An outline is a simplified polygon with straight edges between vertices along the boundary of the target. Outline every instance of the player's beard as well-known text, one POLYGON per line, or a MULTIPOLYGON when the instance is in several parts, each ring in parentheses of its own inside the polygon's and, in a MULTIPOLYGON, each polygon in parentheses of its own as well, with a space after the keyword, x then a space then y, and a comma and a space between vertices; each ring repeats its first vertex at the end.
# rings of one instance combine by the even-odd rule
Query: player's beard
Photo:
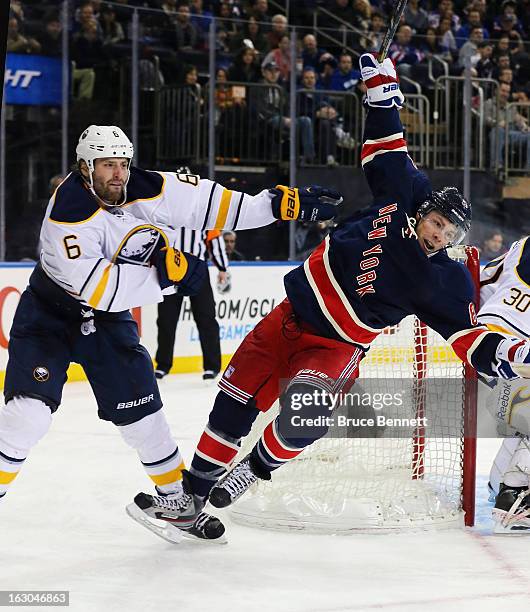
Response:
POLYGON ((118 202, 122 200, 123 196, 123 183, 119 190, 113 186, 109 185, 109 181, 105 182, 100 179, 94 178, 94 190, 98 197, 106 203, 114 205, 118 202))

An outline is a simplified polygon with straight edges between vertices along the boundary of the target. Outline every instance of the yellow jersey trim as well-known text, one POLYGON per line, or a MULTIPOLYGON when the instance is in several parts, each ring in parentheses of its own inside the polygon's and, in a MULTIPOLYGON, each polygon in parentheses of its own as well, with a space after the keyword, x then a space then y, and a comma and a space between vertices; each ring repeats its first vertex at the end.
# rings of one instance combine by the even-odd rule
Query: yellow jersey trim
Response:
POLYGON ((514 336, 514 332, 507 329, 501 326, 496 325, 488 323, 486 323, 486 327, 487 327, 489 331, 502 333, 514 336))
POLYGON ((102 207, 98 207, 98 211, 97 209, 90 217, 81 221, 75 222, 66 222, 56 221, 48 217, 48 221, 54 224, 60 225, 73 226, 78 225, 89 222, 91 220, 104 209, 100 208, 102 207))
POLYGON ((217 216, 214 228, 220 230, 225 226, 228 213, 230 206, 231 198, 233 192, 230 190, 224 189, 220 202, 217 216))
POLYGON ((95 290, 92 295, 88 301, 88 303, 91 307, 96 308, 99 304, 107 286, 112 265, 113 264, 109 264, 105 269, 101 278, 95 290))

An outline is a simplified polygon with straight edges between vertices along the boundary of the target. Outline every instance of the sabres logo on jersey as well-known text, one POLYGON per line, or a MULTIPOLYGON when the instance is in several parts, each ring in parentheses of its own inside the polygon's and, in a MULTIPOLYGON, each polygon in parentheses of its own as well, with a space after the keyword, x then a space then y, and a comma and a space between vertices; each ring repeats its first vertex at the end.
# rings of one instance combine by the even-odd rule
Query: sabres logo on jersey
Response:
POLYGON ((50 375, 48 370, 46 367, 42 366, 36 366, 33 371, 33 375, 36 381, 39 382, 45 382, 49 379, 50 375))
POLYGON ((141 227, 129 234, 122 244, 116 257, 116 262, 144 266, 149 265, 151 257, 156 248, 161 235, 159 231, 150 227, 141 227))

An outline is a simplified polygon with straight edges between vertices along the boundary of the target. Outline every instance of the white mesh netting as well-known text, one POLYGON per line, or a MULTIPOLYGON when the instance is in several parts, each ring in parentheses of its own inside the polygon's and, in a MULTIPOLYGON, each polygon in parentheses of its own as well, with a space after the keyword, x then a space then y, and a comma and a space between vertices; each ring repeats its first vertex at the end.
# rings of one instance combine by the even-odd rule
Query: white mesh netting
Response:
MULTIPOLYGON (((340 533, 434 527, 439 528, 463 525, 464 414, 474 396, 464 382, 464 367, 444 339, 411 316, 379 335, 361 364, 359 381, 350 390, 361 394, 363 390, 404 390, 404 405, 386 407, 370 415, 384 414, 385 419, 425 417, 429 427, 395 428, 391 426, 375 427, 370 429, 334 428, 331 434, 311 445, 298 457, 275 471, 271 482, 260 481, 231 508, 233 521, 258 527, 340 533)), ((277 414, 278 404, 258 418, 250 434, 244 442, 239 457, 246 455, 256 442, 264 428, 277 414)), ((348 407, 337 410, 349 417, 355 416, 357 408, 348 407)))

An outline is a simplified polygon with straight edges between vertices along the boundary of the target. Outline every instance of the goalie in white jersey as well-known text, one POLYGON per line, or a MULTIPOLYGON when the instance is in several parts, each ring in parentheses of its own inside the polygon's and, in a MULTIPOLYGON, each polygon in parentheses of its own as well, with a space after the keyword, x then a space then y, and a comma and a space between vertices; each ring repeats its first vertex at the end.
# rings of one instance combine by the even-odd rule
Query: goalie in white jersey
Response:
POLYGON ((153 527, 157 534, 176 542, 184 534, 206 539, 220 539, 224 530, 220 521, 201 512, 203 503, 188 491, 181 455, 161 410, 162 404, 149 354, 139 343, 137 328, 128 309, 162 301, 164 293, 195 294, 207 276, 206 262, 171 247, 181 226, 193 229, 244 229, 266 225, 278 219, 332 218, 341 199, 336 192, 318 187, 297 190, 281 187, 252 196, 225 189, 217 183, 193 175, 141 170, 131 166, 134 147, 120 128, 113 126, 90 126, 81 136, 76 150, 79 170, 71 172, 52 195, 41 229, 42 254, 16 311, 11 331, 4 393, 6 404, 0 415, 0 501, 33 447, 49 429, 52 416, 59 406, 69 364, 73 361, 82 365, 96 397, 99 417, 116 425, 126 443, 136 450, 143 465, 168 507, 172 507, 173 526, 153 527))
MULTIPOLYGON (((513 533, 530 532, 530 384, 526 378, 515 378, 519 376, 528 377, 528 371, 516 371, 505 363, 503 373, 505 380, 501 378, 497 380, 488 401, 489 407, 498 419, 500 433, 506 436, 492 466, 490 477, 490 487, 495 497, 494 517, 496 533, 513 533)), ((514 243, 506 254, 488 263, 481 273, 481 308, 477 318, 492 331, 499 331, 512 334, 524 340, 530 338, 530 237, 514 243)))

